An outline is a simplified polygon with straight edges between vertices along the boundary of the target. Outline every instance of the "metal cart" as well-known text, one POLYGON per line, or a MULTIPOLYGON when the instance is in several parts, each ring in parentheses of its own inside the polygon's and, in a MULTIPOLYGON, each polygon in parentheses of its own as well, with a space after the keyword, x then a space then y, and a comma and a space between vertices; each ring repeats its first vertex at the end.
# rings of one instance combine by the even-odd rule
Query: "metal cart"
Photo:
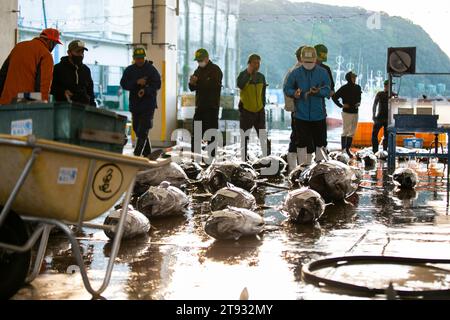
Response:
POLYGON ((34 136, 18 137, 7 135, 0 135, 0 218, 0 298, 10 298, 25 283, 33 281, 37 276, 44 258, 50 232, 53 227, 61 229, 69 238, 86 290, 95 298, 100 298, 110 281, 115 259, 119 250, 128 206, 138 171, 168 165, 170 158, 156 162, 141 158, 130 157, 107 152, 44 140, 38 140, 34 136), (80 228, 115 229, 116 233, 102 285, 96 291, 91 285, 78 243, 70 225, 80 228), (124 195, 123 212, 117 225, 113 227, 86 223, 110 210, 124 195), (30 274, 31 249, 40 240, 33 268, 30 274), (31 222, 36 225, 30 236, 25 232, 25 222, 31 222))

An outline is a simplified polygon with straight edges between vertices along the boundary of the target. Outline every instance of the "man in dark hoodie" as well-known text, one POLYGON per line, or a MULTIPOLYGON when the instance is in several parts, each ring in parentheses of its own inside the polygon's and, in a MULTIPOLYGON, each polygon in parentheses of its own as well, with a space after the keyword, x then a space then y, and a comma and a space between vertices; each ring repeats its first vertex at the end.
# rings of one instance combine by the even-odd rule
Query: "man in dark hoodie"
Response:
MULTIPOLYGON (((196 92, 196 109, 194 117, 194 122, 201 122, 202 126, 202 138, 192 136, 192 152, 201 153, 200 146, 195 144, 195 141, 201 141, 206 131, 212 129, 219 130, 219 116, 220 100, 222 84, 223 74, 220 68, 210 60, 208 51, 202 48, 196 51, 194 60, 198 63, 198 67, 190 78, 189 85, 190 90, 196 92)), ((215 150, 211 150, 211 157, 215 158, 215 150)), ((214 143, 215 139, 213 137, 209 143, 210 144, 214 143)))
POLYGON ((333 96, 335 92, 335 83, 333 77, 333 75, 331 69, 328 65, 324 64, 324 62, 327 62, 328 53, 328 49, 325 45, 321 44, 319 44, 315 46, 315 47, 317 54, 317 64, 326 70, 330 78, 331 84, 331 89, 330 96, 333 96))
POLYGON ((92 79, 90 70, 83 62, 84 56, 84 52, 89 50, 85 47, 85 43, 79 40, 74 40, 69 44, 68 51, 68 56, 62 58, 60 63, 55 65, 53 73, 53 79, 51 93, 54 96, 55 102, 74 102, 87 105, 96 106, 92 79))
POLYGON ((153 62, 146 60, 146 51, 142 48, 136 48, 133 54, 133 58, 135 63, 126 68, 121 80, 121 85, 123 89, 130 91, 130 110, 132 114, 133 129, 137 138, 134 155, 139 156, 149 157, 152 152, 150 142, 148 138, 149 132, 153 125, 153 121, 154 113, 157 108, 157 92, 161 87, 161 77, 157 69, 153 66, 153 62))
POLYGON ((345 77, 348 83, 340 88, 332 97, 333 100, 336 105, 343 109, 342 115, 343 121, 343 133, 341 138, 342 150, 344 153, 344 149, 350 157, 354 157, 350 150, 357 127, 358 123, 358 114, 361 98, 362 91, 360 86, 356 84, 357 75, 352 72, 348 72, 345 77), (342 98, 343 104, 338 100, 342 98))

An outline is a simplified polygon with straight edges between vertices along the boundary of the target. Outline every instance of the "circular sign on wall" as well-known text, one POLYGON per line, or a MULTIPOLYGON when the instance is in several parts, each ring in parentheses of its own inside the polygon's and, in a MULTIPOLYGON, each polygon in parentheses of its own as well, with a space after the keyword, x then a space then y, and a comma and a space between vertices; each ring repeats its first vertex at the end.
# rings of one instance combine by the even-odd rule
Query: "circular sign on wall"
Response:
POLYGON ((94 193, 97 198, 103 201, 109 200, 117 194, 121 188, 123 183, 123 174, 119 167, 113 164, 105 164, 97 170, 94 179, 92 187, 94 193))

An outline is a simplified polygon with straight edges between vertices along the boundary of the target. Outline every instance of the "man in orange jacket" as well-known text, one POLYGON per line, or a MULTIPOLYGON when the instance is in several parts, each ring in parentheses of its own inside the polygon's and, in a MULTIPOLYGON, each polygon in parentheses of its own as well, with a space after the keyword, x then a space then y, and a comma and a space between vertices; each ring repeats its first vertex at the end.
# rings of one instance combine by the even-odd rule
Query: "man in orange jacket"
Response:
POLYGON ((19 93, 36 92, 40 92, 42 96, 42 101, 48 101, 53 75, 53 59, 51 53, 57 44, 62 44, 60 40, 60 35, 58 30, 49 28, 42 31, 40 36, 30 41, 25 41, 16 45, 3 65, 0 74, 0 105, 10 104, 19 93))

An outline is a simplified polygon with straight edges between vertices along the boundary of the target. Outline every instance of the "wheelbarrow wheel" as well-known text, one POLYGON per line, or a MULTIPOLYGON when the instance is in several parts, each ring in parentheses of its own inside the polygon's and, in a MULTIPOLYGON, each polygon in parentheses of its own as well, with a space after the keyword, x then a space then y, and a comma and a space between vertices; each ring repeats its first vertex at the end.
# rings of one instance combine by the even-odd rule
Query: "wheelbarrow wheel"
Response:
MULTIPOLYGON (((0 300, 5 300, 10 298, 23 286, 29 270, 31 255, 31 250, 23 253, 15 252, 0 248, 0 300)), ((29 235, 25 223, 19 216, 12 212, 10 212, 0 228, 0 243, 4 243, 19 246, 23 245, 27 242, 29 235)))

